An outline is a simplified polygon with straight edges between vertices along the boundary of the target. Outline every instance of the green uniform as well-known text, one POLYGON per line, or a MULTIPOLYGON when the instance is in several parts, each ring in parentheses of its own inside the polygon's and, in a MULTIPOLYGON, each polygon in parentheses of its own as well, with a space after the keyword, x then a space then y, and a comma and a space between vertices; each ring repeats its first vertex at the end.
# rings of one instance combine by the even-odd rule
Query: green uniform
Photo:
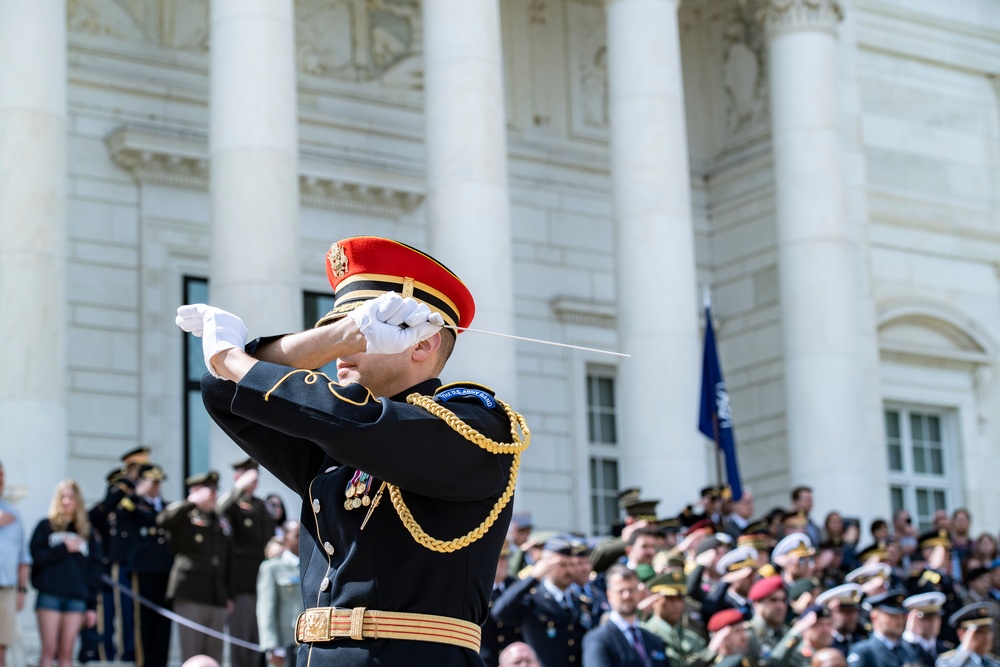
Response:
POLYGON ((751 619, 748 625, 748 636, 749 642, 747 655, 757 661, 769 661, 772 653, 782 638, 789 630, 788 626, 783 625, 776 628, 769 625, 759 614, 755 614, 751 619))
POLYGON ((660 637, 666 645, 666 651, 673 667, 704 667, 710 664, 716 655, 707 651, 707 643, 699 634, 682 623, 672 626, 664 620, 655 615, 640 625, 660 637))

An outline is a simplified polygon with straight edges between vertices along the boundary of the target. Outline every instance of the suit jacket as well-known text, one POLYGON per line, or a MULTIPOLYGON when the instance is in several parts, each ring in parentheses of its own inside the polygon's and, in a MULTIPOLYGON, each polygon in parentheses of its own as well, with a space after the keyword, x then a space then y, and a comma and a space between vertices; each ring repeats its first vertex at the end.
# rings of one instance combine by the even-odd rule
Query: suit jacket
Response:
POLYGON ((615 623, 609 621, 584 636, 583 645, 583 667, 669 667, 671 663, 666 653, 666 647, 663 641, 650 631, 640 628, 644 647, 649 661, 649 665, 644 664, 630 640, 615 623))
POLYGON ((905 642, 901 640, 897 643, 895 650, 890 650, 884 643, 874 636, 853 645, 847 658, 848 664, 852 667, 902 667, 907 663, 915 663, 919 661, 917 656, 911 651, 911 647, 905 642))
POLYGON ((258 573, 256 589, 257 594, 256 609, 260 646, 265 650, 289 646, 295 644, 294 625, 297 617, 303 610, 303 603, 298 561, 287 551, 280 556, 266 560, 261 565, 258 573))

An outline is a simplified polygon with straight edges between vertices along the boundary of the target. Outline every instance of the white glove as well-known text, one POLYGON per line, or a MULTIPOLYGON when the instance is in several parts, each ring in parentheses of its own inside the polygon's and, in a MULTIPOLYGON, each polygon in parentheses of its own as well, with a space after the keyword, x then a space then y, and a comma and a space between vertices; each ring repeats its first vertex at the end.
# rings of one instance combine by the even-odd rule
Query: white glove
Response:
POLYGON ((432 312, 428 306, 411 298, 404 298, 396 293, 390 292, 368 301, 348 315, 357 325, 367 341, 366 354, 394 354, 399 353, 437 333, 444 323, 443 319, 439 313, 432 312))
POLYGON ((178 307, 175 323, 183 330, 203 339, 203 353, 206 367, 213 376, 219 378, 212 366, 211 359, 218 353, 233 348, 245 349, 248 331, 240 318, 224 310, 204 304, 194 304, 178 307))

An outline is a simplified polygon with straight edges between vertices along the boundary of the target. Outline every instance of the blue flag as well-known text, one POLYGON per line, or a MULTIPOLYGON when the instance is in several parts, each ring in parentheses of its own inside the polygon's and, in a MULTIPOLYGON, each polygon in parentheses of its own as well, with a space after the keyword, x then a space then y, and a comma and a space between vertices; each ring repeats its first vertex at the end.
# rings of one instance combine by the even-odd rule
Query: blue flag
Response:
POLYGON ((736 501, 743 497, 732 425, 732 417, 729 399, 719 362, 711 316, 710 306, 705 305, 705 318, 706 322, 703 359, 699 429, 705 436, 715 441, 725 458, 727 480, 732 493, 732 499, 736 501))

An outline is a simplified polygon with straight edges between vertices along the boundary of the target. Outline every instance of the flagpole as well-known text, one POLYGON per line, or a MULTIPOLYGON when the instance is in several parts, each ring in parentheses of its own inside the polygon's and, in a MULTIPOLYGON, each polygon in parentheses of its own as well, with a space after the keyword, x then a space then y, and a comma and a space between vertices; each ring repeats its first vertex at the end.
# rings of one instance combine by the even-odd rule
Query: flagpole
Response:
MULTIPOLYGON (((715 448, 715 457, 717 478, 717 482, 721 495, 721 488, 724 484, 722 469, 722 454, 719 430, 718 415, 713 413, 712 418, 715 448)), ((705 326, 707 331, 709 324, 708 320, 711 316, 711 295, 710 288, 707 284, 703 286, 703 304, 706 318, 706 322, 705 326)))

